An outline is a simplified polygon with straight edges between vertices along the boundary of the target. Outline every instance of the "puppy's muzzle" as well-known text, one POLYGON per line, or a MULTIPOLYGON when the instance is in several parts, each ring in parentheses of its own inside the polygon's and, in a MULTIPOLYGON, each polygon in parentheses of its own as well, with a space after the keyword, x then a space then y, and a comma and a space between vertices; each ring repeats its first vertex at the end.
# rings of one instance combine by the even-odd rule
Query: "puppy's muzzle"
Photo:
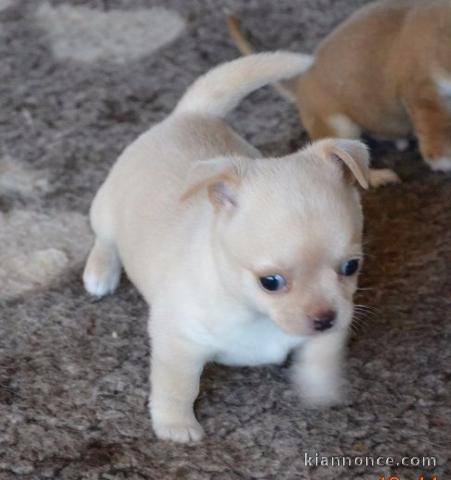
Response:
POLYGON ((336 312, 332 310, 325 310, 317 312, 313 315, 309 316, 309 320, 312 322, 313 329, 318 332, 326 331, 333 327, 335 323, 336 317, 336 312))

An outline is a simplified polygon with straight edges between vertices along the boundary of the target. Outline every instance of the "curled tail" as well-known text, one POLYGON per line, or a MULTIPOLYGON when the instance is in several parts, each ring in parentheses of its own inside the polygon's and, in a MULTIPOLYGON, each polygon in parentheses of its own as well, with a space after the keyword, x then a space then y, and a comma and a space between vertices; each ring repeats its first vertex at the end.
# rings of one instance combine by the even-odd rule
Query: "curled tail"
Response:
MULTIPOLYGON (((254 48, 242 32, 238 18, 232 15, 228 15, 226 21, 230 36, 239 50, 244 55, 249 55, 254 53, 254 48)), ((296 91, 295 93, 296 82, 293 78, 292 80, 279 81, 274 86, 277 91, 284 97, 290 101, 295 102, 296 100, 296 91)), ((310 65, 313 63, 314 59, 313 55, 302 55, 306 58, 310 58, 310 65)))
POLYGON ((175 112, 194 112, 219 117, 223 117, 229 112, 234 109, 243 98, 253 91, 268 84, 296 76, 308 69, 312 62, 312 56, 279 51, 268 53, 260 53, 241 58, 222 64, 208 72, 197 80, 188 90, 177 105, 175 112))

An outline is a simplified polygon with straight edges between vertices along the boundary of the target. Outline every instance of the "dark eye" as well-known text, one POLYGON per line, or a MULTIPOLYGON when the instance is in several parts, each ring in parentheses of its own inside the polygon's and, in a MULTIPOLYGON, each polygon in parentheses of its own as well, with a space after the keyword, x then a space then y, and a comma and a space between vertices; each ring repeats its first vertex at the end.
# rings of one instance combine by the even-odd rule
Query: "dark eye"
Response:
POLYGON ((286 280, 282 275, 278 274, 273 274, 275 275, 269 275, 264 277, 260 277, 259 280, 261 285, 265 290, 272 291, 278 291, 284 288, 287 284, 286 280))
POLYGON ((344 276, 351 276, 353 275, 358 271, 360 262, 359 263, 359 259, 352 259, 343 263, 340 267, 340 274, 344 276))

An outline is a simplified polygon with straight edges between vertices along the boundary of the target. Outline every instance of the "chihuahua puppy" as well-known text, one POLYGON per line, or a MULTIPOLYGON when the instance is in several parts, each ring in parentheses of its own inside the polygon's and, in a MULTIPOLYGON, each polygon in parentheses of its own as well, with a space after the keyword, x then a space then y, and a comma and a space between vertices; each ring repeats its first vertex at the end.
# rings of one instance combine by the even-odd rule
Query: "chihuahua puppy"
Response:
POLYGON ((262 158, 258 151, 229 128, 222 118, 247 94, 263 85, 296 75, 307 67, 311 59, 297 54, 278 52, 252 55, 219 66, 197 80, 166 119, 143 134, 123 152, 94 199, 90 214, 95 241, 83 274, 86 291, 98 297, 113 292, 118 285, 122 265, 131 280, 151 306, 148 330, 151 340, 150 409, 154 430, 158 438, 183 442, 201 439, 203 431, 193 412, 193 404, 198 394, 201 373, 206 362, 215 361, 230 365, 255 365, 283 362, 290 350, 299 350, 292 377, 307 402, 325 404, 335 400, 339 392, 343 351, 353 312, 353 300, 362 254, 362 213, 356 183, 368 188, 368 151, 359 141, 326 139, 284 158, 262 158))
MULTIPOLYGON (((433 170, 451 171, 451 0, 379 0, 361 8, 320 43, 312 60, 312 66, 296 79, 281 86, 287 95, 296 102, 302 123, 313 140, 326 137, 358 138, 364 130, 378 137, 399 139, 416 133, 423 158, 433 170)), ((230 34, 243 54, 251 54, 252 48, 240 31, 237 19, 229 16, 228 23, 230 34)), ((375 185, 398 180, 390 170, 374 171, 371 183, 375 185)))

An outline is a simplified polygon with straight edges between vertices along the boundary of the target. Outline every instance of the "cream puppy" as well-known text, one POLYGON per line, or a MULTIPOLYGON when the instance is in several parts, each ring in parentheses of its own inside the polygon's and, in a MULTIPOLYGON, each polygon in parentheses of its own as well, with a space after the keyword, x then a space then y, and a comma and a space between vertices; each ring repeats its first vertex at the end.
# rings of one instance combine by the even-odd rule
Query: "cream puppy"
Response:
POLYGON ((334 402, 339 392, 343 351, 353 312, 353 299, 361 257, 362 213, 355 181, 367 188, 368 176, 368 152, 359 141, 324 140, 286 157, 263 160, 257 150, 227 126, 223 118, 245 95, 267 83, 294 76, 307 67, 310 61, 302 55, 276 52, 248 56, 217 67, 194 83, 168 118, 143 134, 123 152, 94 199, 91 210, 91 222, 96 238, 83 275, 85 287, 91 295, 100 296, 113 292, 119 283, 121 266, 151 306, 148 328, 152 350, 150 408, 154 431, 159 438, 184 442, 201 438, 204 432, 194 416, 193 404, 198 394, 201 372, 206 362, 215 361, 230 365, 254 365, 282 362, 291 350, 300 348, 293 374, 294 382, 307 401, 317 404, 334 402))

